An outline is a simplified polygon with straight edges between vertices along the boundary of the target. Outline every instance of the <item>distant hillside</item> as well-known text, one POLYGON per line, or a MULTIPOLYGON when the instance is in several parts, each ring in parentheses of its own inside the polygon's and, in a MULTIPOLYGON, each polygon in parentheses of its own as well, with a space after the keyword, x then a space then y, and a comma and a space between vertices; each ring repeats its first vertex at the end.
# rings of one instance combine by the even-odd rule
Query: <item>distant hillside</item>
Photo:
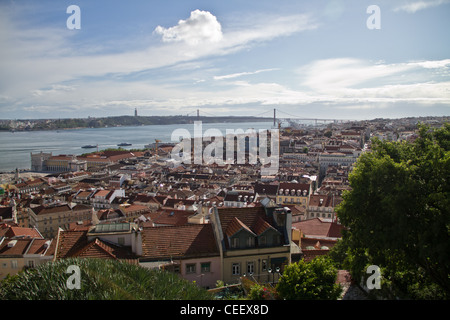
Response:
POLYGON ((63 129, 86 128, 97 128, 106 127, 127 126, 158 125, 181 124, 188 124, 197 121, 201 121, 205 123, 248 122, 264 122, 271 121, 271 118, 255 117, 229 116, 225 117, 205 117, 183 116, 118 116, 114 117, 90 118, 45 119, 33 120, 17 120, 3 121, 0 126, 0 130, 14 130, 18 131, 27 130, 54 130, 63 129))

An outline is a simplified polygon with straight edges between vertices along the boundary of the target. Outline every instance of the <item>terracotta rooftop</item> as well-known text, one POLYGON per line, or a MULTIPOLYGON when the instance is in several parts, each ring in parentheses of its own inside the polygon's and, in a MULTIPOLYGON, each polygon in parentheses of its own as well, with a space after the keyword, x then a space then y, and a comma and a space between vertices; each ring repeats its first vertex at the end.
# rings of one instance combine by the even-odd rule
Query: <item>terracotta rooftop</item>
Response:
POLYGON ((86 229, 81 231, 60 231, 58 237, 58 245, 56 249, 56 255, 58 259, 72 257, 95 258, 120 259, 136 259, 137 257, 133 254, 129 248, 116 245, 101 240, 97 238, 88 242, 86 229))
POLYGON ((56 247, 56 241, 54 240, 40 239, 34 239, 27 250, 27 254, 44 254, 48 256, 53 255, 56 247))
POLYGON ((184 225, 188 223, 188 217, 193 215, 192 211, 181 210, 171 209, 163 209, 145 216, 149 216, 153 223, 161 225, 179 226, 184 225))
POLYGON ((215 239, 211 224, 190 224, 181 226, 143 228, 142 233, 142 256, 151 259, 158 259, 177 258, 197 256, 202 256, 219 255, 219 251, 215 239))
POLYGON ((332 207, 333 205, 333 197, 330 195, 311 195, 309 201, 309 206, 324 207, 332 207))
POLYGON ((36 215, 52 214, 53 213, 66 212, 71 211, 70 207, 66 204, 62 205, 52 206, 50 207, 42 205, 31 209, 36 215))
POLYGON ((31 239, 17 239, 13 240, 9 239, 4 239, 2 243, 0 245, 0 257, 3 256, 10 256, 23 255, 28 247, 30 243, 31 239))
POLYGON ((235 234, 242 229, 243 229, 255 235, 255 233, 246 225, 236 217, 234 217, 228 225, 225 234, 229 237, 233 236, 235 234))
POLYGON ((304 236, 308 236, 315 237, 313 236, 326 237, 341 238, 342 234, 343 226, 334 222, 326 222, 319 218, 313 218, 315 219, 310 219, 292 223, 292 226, 297 229, 301 230, 304 236))
POLYGON ((96 197, 105 197, 109 194, 110 190, 101 190, 97 191, 94 195, 96 197))
POLYGON ((77 196, 76 194, 76 198, 86 198, 93 192, 89 191, 84 191, 80 192, 77 196))
POLYGON ((7 238, 19 237, 32 238, 43 238, 42 236, 37 229, 33 228, 29 228, 16 226, 12 226, 8 224, 2 224, 0 227, 0 237, 3 236, 7 238))
POLYGON ((255 207, 233 208, 223 207, 218 208, 219 217, 222 229, 223 234, 225 235, 228 227, 236 218, 243 224, 252 230, 260 218, 265 221, 270 225, 271 223, 270 219, 266 215, 264 207, 260 206, 255 207))

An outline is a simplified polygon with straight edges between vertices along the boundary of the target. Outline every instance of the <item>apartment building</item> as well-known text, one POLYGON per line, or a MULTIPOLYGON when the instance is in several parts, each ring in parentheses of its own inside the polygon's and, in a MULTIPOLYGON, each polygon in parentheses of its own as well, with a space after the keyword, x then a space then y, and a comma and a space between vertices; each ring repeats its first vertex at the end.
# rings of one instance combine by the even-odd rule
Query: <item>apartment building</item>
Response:
POLYGON ((309 203, 307 211, 306 219, 319 218, 324 218, 334 220, 336 215, 334 209, 336 205, 340 202, 340 198, 338 199, 332 194, 316 194, 310 196, 309 203))
POLYGON ((226 283, 238 283, 241 276, 253 276, 256 280, 264 282, 277 281, 283 267, 291 261, 290 249, 291 233, 291 211, 280 207, 258 206, 260 207, 230 208, 214 208, 211 218, 211 222, 214 228, 215 236, 220 253, 221 261, 221 279, 226 283))
POLYGON ((52 238, 56 236, 59 228, 68 229, 70 223, 80 221, 92 219, 93 209, 89 206, 78 204, 73 206, 66 203, 64 204, 57 204, 43 205, 29 209, 29 220, 30 226, 35 227, 46 238, 52 238))
POLYGON ((25 268, 32 268, 44 263, 51 261, 53 257, 55 245, 54 241, 40 238, 12 238, 0 237, 0 279, 4 279, 8 275, 14 275, 25 268))
POLYGON ((276 202, 281 205, 292 204, 296 204, 300 205, 305 208, 307 208, 309 200, 309 197, 312 192, 312 184, 310 183, 283 182, 279 184, 277 197, 276 198, 276 202))
POLYGON ((121 189, 117 189, 115 190, 111 189, 107 189, 105 190, 98 190, 93 194, 91 195, 90 200, 90 201, 92 205, 95 209, 108 209, 112 207, 112 203, 116 197, 125 197, 125 190, 121 189))

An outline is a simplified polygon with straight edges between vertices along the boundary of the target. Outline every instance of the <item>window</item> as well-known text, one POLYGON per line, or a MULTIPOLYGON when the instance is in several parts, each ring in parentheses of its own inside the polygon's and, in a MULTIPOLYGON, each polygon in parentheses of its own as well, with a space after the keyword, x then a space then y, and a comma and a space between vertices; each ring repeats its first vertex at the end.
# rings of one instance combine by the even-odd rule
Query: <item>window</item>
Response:
POLYGON ((11 260, 11 268, 13 269, 17 269, 18 267, 17 260, 11 260))
POLYGON ((239 238, 232 238, 232 248, 238 248, 239 246, 239 238))
POLYGON ((261 265, 262 271, 267 271, 267 259, 263 259, 262 262, 262 267, 261 265))
POLYGON ((203 262, 205 263, 201 263, 201 272, 203 273, 207 273, 211 272, 211 263, 209 262, 203 262))
POLYGON ((35 266, 34 260, 29 260, 28 263, 28 267, 32 268, 36 267, 35 266))
POLYGON ((254 247, 255 241, 254 237, 251 236, 247 238, 247 246, 250 247, 254 247))
POLYGON ((233 263, 232 266, 232 275, 240 275, 240 263, 233 263))
POLYGON ((186 274, 189 274, 196 273, 196 264, 186 264, 186 274))
POLYGON ((253 273, 254 273, 254 263, 252 260, 251 262, 247 262, 247 272, 248 274, 253 273))

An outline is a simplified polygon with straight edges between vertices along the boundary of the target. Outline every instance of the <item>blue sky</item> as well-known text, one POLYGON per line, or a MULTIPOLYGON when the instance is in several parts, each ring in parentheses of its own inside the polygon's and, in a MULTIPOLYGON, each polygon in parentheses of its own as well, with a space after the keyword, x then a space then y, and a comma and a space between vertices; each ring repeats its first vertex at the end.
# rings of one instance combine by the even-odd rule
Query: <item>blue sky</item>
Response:
POLYGON ((450 44, 448 40, 450 0, 388 0, 246 1, 110 1, 96 0, 46 1, 14 1, 2 0, 0 7, 0 119, 95 117, 134 114, 134 108, 141 115, 167 115, 192 114, 198 109, 205 115, 270 115, 276 107, 280 116, 293 115, 309 118, 357 119, 388 118, 450 114, 450 44), (80 7, 80 30, 69 30, 65 23, 71 15, 65 11, 70 4, 80 7), (370 30, 365 23, 372 14, 365 12, 371 4, 380 7, 380 29, 370 30))

